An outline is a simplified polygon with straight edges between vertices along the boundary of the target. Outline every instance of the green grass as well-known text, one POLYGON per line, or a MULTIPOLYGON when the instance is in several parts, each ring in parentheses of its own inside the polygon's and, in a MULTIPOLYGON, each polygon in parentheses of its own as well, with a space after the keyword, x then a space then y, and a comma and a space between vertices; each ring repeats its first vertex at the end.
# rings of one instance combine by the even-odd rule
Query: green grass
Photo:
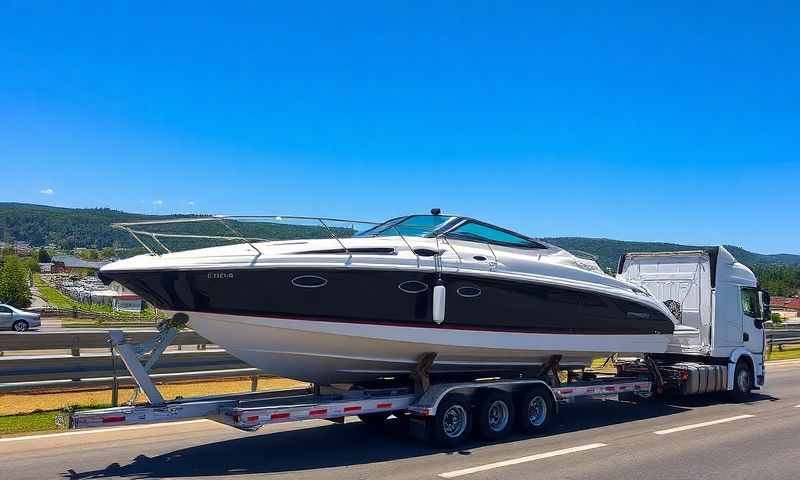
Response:
POLYGON ((771 353, 767 352, 767 360, 781 360, 796 359, 800 358, 800 346, 788 346, 784 347, 783 351, 778 350, 776 346, 771 353))
POLYGON ((58 410, 52 411, 39 411, 27 414, 0 416, 0 435, 18 434, 21 433, 43 431, 51 431, 57 429, 56 422, 56 416, 62 411, 58 410))
POLYGON ((104 305, 92 305, 79 302, 65 295, 42 280, 38 274, 34 274, 34 282, 42 299, 54 307, 62 309, 77 309, 82 311, 108 315, 113 318, 90 320, 83 319, 82 321, 95 324, 100 323, 112 322, 117 320, 124 321, 138 320, 143 321, 149 320, 153 321, 165 318, 163 315, 157 313, 154 309, 150 308, 140 313, 124 312, 114 311, 110 306, 104 305))

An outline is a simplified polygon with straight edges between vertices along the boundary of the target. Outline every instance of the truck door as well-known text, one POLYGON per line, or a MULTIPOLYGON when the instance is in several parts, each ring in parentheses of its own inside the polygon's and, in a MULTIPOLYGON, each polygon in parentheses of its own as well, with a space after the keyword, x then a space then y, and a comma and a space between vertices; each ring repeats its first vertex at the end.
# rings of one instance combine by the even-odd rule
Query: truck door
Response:
POLYGON ((742 287, 740 290, 741 306, 741 316, 742 338, 743 346, 752 352, 761 352, 763 347, 763 337, 762 320, 763 309, 759 301, 758 289, 750 287, 742 287))

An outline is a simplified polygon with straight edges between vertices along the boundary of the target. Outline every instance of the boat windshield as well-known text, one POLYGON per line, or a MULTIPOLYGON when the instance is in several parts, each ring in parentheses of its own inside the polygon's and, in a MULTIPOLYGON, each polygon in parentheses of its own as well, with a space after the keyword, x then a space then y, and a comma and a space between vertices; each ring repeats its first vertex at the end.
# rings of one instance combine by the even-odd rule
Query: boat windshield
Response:
POLYGON ((440 230, 448 224, 458 218, 453 216, 435 215, 414 215, 412 216, 400 217, 392 219, 359 234, 358 236, 366 237, 404 235, 405 236, 430 237, 440 230))

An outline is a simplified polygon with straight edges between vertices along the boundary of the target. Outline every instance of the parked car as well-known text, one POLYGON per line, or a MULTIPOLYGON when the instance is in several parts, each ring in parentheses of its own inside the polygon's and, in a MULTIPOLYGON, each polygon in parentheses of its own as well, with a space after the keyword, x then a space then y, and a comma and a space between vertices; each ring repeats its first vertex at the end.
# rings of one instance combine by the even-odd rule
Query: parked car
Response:
POLYGON ((18 332, 23 332, 33 328, 37 328, 41 326, 40 314, 24 311, 15 307, 5 304, 0 304, 0 329, 11 329, 18 332))

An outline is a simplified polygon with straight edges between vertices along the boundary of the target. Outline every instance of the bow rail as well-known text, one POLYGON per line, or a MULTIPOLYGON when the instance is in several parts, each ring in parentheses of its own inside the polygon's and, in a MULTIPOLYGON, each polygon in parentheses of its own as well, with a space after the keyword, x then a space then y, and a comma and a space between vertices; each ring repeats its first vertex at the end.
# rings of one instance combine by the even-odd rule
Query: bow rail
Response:
MULTIPOLYGON (((167 239, 184 239, 194 243, 193 248, 203 240, 246 243, 260 254, 264 253, 253 243, 260 242, 306 238, 319 238, 324 234, 337 241, 349 255, 349 249, 342 240, 379 225, 379 222, 326 217, 285 215, 211 215, 209 216, 183 217, 135 222, 124 222, 111 224, 112 228, 128 232, 150 255, 160 255, 166 253, 172 253, 175 249, 167 246, 167 239), (210 233, 210 228, 199 224, 207 224, 222 225, 224 234, 210 233), (188 232, 176 232, 171 228, 180 224, 190 227, 188 232), (149 244, 144 239, 150 239, 153 244, 149 244)), ((397 233, 408 243, 398 229, 397 233)))

